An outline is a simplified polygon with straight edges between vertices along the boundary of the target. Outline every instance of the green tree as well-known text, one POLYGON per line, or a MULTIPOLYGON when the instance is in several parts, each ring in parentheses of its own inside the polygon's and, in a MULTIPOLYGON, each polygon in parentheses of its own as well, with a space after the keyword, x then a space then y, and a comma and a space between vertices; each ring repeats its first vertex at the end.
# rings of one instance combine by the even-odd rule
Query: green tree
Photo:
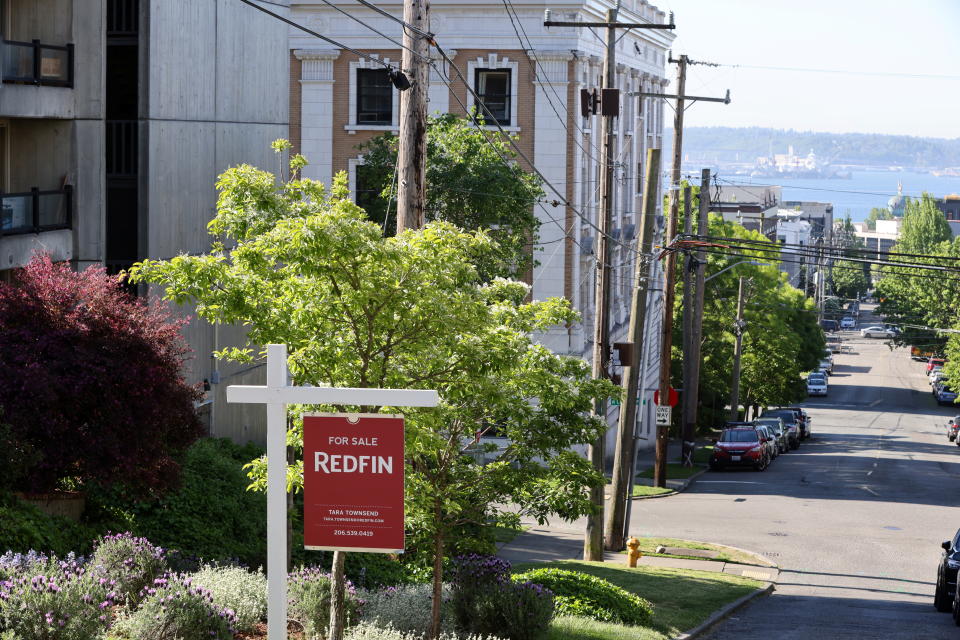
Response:
POLYGON ((876 228, 876 220, 894 220, 894 215, 887 208, 872 208, 869 213, 865 221, 867 228, 873 232, 876 228))
MULTIPOLYGON (((516 161, 516 154, 502 134, 487 132, 473 125, 470 120, 449 114, 428 118, 426 173, 427 193, 425 216, 428 221, 444 220, 464 229, 488 229, 496 244, 481 266, 482 272, 502 276, 521 274, 533 264, 531 248, 536 241, 539 222, 534 210, 535 203, 544 196, 540 177, 527 171, 516 161)), ((395 134, 385 133, 360 146, 365 163, 357 169, 366 193, 361 201, 371 219, 381 224, 391 236, 396 228, 396 215, 388 215, 394 195, 394 176, 398 144, 395 134)))
MULTIPOLYGON (((946 334, 930 329, 951 328, 955 322, 955 310, 960 302, 960 289, 955 275, 930 270, 887 264, 878 269, 877 295, 880 300, 879 311, 888 321, 900 325, 903 330, 896 343, 915 346, 925 351, 942 351, 946 343, 946 334)), ((943 267, 955 268, 960 258, 960 244, 952 235, 943 213, 937 208, 935 200, 925 192, 921 199, 908 201, 901 228, 900 239, 886 258, 891 262, 917 263, 943 267)))
MULTIPOLYGON (((248 328, 248 346, 225 349, 218 356, 241 361, 253 360, 260 344, 287 343, 290 371, 296 384, 360 387, 429 388, 440 391, 441 406, 430 409, 390 408, 406 416, 407 523, 413 555, 430 558, 434 572, 434 622, 438 626, 443 558, 449 550, 478 544, 469 531, 500 520, 517 521, 505 504, 541 521, 550 513, 569 519, 591 512, 588 489, 603 481, 571 446, 595 441, 607 426, 587 413, 595 400, 617 394, 610 383, 591 380, 587 365, 578 359, 556 355, 530 340, 531 334, 578 319, 564 299, 525 303, 529 287, 506 279, 482 280, 475 264, 500 250, 486 231, 465 232, 444 221, 389 237, 347 198, 346 177, 338 175, 330 192, 314 180, 296 179, 279 183, 273 175, 245 164, 225 171, 217 183, 220 194, 211 232, 224 237, 232 249, 216 241, 208 254, 139 263, 133 268, 132 279, 164 285, 166 300, 194 304, 198 315, 214 323, 242 324, 248 328), (473 436, 494 425, 511 443, 504 451, 478 451, 473 436), (487 456, 487 465, 476 462, 481 453, 487 456)), ((291 447, 302 451, 302 407, 292 409, 291 447)), ((265 482, 265 459, 252 462, 251 475, 258 488, 265 482)), ((292 490, 302 485, 302 462, 287 472, 292 490)), ((291 161, 292 175, 306 162, 297 155, 291 161)), ((345 410, 376 411, 377 407, 352 407, 345 410)))
POLYGON ((830 277, 834 294, 842 298, 856 298, 866 292, 869 287, 869 265, 846 260, 836 260, 830 268, 830 277))
MULTIPOLYGON (((801 375, 817 366, 825 345, 823 333, 818 325, 815 305, 803 293, 786 282, 786 275, 779 268, 779 257, 765 249, 726 251, 719 249, 708 252, 707 277, 716 274, 706 285, 704 306, 699 425, 708 428, 721 424, 727 417, 725 407, 729 401, 734 343, 733 325, 735 321, 739 278, 747 277, 747 302, 744 315, 747 324, 744 335, 741 380, 741 398, 744 404, 766 406, 793 402, 805 396, 801 375)), ((708 233, 711 237, 737 240, 764 241, 763 235, 715 215, 710 215, 708 233)), ((678 268, 674 331, 677 337, 682 330, 682 272, 678 268)), ((675 339, 672 354, 672 368, 675 386, 682 387, 680 362, 683 356, 680 341, 675 339)), ((694 195, 699 199, 699 189, 694 187, 694 195)))

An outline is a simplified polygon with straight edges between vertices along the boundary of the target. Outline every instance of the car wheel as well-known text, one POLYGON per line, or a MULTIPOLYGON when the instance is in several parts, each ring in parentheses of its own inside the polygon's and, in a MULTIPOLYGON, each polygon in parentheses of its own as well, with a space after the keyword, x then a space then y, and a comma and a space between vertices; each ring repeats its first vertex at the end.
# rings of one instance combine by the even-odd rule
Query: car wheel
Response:
POLYGON ((709 463, 709 467, 711 471, 720 471, 724 468, 720 464, 712 461, 709 463))
POLYGON ((934 605, 937 611, 942 612, 948 612, 953 611, 955 620, 957 616, 957 608, 956 597, 951 601, 942 575, 938 575, 935 589, 934 600, 934 605))
POLYGON ((954 621, 957 626, 960 626, 960 603, 957 598, 957 594, 955 592, 952 602, 952 606, 947 609, 947 611, 951 611, 954 621))

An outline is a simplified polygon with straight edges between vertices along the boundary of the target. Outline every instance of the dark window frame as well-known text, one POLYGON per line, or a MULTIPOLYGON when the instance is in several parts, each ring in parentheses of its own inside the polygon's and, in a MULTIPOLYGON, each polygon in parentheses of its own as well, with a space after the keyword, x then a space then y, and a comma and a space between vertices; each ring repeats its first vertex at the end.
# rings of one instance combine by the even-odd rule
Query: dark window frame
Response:
POLYGON ((393 126, 393 87, 386 69, 356 69, 356 125, 387 126, 393 126), (370 103, 380 100, 382 104, 376 105, 370 103), (381 78, 381 82, 374 81, 381 78))
POLYGON ((512 68, 476 68, 474 74, 474 89, 478 97, 491 113, 489 114, 477 104, 478 114, 486 120, 492 115, 500 126, 512 126, 512 68), (481 91, 481 78, 482 74, 501 74, 506 76, 505 89, 502 94, 495 94, 491 97, 499 98, 504 106, 495 108, 491 106, 492 101, 487 98, 489 91, 481 91), (497 112, 502 109, 503 118, 499 117, 497 112))

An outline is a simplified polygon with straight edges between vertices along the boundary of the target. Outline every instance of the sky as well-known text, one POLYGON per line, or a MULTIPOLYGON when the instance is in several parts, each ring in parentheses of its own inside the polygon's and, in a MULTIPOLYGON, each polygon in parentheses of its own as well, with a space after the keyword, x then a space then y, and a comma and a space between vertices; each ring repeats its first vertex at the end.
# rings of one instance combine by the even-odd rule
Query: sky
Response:
MULTIPOLYGON (((742 66, 688 66, 687 95, 721 96, 730 88, 732 104, 697 103, 686 111, 685 126, 755 126, 812 131, 877 133, 960 139, 960 0, 689 0, 651 0, 659 9, 675 12, 676 38, 673 47, 674 55, 685 54, 694 60, 742 66)), ((676 65, 668 65, 668 73, 675 78, 676 65)))

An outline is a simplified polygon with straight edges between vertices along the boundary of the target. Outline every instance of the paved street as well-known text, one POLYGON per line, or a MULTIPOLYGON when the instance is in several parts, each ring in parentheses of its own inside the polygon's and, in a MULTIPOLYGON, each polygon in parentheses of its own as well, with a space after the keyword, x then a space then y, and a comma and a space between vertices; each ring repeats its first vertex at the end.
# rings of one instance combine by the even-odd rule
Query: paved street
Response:
POLYGON ((949 614, 936 613, 931 602, 941 541, 950 538, 960 524, 957 490, 960 473, 960 450, 945 439, 943 423, 960 410, 935 405, 920 363, 911 361, 905 349, 891 351, 881 339, 862 339, 856 332, 844 333, 854 353, 837 354, 828 397, 807 401, 815 436, 796 451, 780 457, 766 472, 736 471, 704 474, 688 491, 672 498, 634 502, 633 533, 706 540, 760 551, 782 567, 776 593, 742 610, 719 626, 710 639, 776 639, 955 638, 960 635, 949 614))

